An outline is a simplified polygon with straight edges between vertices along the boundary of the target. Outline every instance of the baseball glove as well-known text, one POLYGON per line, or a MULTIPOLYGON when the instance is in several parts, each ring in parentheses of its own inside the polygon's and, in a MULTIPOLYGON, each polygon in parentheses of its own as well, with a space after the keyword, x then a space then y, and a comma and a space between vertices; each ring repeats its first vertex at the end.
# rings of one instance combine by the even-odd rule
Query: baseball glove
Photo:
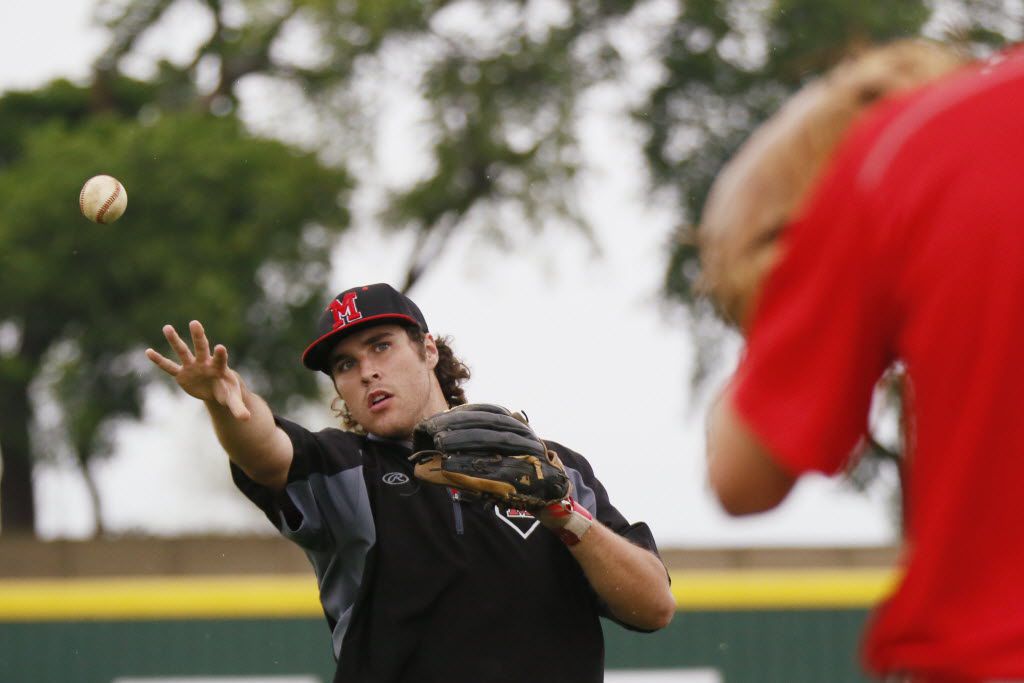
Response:
POLYGON ((424 481, 444 485, 503 506, 527 510, 539 508, 563 499, 569 494, 570 484, 559 459, 536 435, 521 414, 511 412, 500 406, 488 404, 468 404, 459 406, 421 421, 413 431, 413 454, 409 459, 415 463, 414 475, 424 481))

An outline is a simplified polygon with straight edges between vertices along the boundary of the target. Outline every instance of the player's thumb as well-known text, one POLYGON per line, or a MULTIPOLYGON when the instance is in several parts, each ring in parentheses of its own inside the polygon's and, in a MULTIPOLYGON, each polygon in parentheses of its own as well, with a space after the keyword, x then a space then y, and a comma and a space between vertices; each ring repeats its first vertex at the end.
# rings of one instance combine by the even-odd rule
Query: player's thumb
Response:
POLYGON ((251 412, 245 404, 240 394, 232 392, 227 396, 227 406, 234 418, 243 421, 248 421, 251 417, 251 412))

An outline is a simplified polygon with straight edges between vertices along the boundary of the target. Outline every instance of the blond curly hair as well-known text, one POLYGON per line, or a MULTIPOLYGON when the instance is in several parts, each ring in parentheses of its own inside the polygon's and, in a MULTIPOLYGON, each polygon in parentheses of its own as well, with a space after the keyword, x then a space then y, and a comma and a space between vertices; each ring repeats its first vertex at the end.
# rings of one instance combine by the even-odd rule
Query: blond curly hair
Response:
POLYGON ((920 39, 907 39, 867 50, 850 57, 798 91, 744 143, 716 178, 705 204, 699 232, 702 271, 699 289, 709 296, 723 318, 743 329, 763 279, 778 258, 780 233, 805 199, 836 147, 855 120, 879 100, 932 82, 967 63, 966 54, 950 46, 920 39))

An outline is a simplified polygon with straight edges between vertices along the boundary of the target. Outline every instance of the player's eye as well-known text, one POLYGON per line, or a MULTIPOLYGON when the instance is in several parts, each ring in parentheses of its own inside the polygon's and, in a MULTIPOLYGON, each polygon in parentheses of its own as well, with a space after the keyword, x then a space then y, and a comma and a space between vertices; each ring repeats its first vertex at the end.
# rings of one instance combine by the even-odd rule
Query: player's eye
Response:
POLYGON ((335 364, 334 369, 336 373, 343 373, 351 369, 354 365, 354 360, 349 358, 339 359, 335 364))
POLYGON ((390 342, 384 341, 383 342, 379 342, 374 345, 375 351, 380 352, 385 351, 390 348, 391 344, 390 342))

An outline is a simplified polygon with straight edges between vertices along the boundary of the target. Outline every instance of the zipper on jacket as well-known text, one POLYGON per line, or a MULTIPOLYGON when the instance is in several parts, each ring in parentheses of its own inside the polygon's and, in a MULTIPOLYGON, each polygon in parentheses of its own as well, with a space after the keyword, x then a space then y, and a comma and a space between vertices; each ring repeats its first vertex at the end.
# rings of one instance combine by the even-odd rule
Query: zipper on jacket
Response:
POLYGON ((458 535, 464 535, 464 525, 463 514, 458 491, 450 488, 449 492, 453 507, 454 521, 456 533, 458 535))

